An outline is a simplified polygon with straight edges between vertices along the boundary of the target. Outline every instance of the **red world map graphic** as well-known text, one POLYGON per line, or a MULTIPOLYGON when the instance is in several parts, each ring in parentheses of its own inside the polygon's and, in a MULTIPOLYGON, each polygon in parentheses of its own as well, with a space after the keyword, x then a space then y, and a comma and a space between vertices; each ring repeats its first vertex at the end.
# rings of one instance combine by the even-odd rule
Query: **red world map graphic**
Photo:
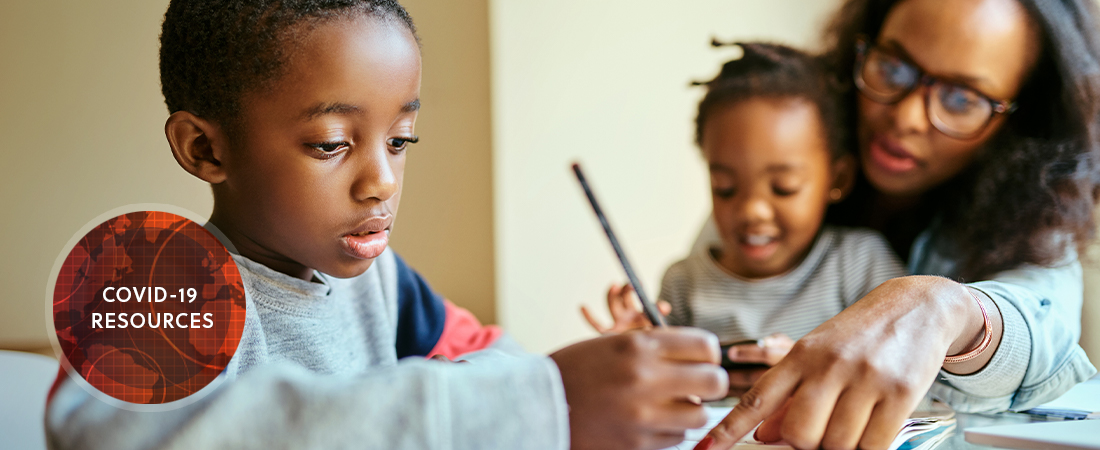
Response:
POLYGON ((195 222, 174 214, 154 211, 129 213, 107 220, 85 235, 66 257, 56 281, 53 297, 53 319, 61 350, 70 367, 96 389, 116 399, 136 404, 162 404, 185 398, 211 383, 225 368, 238 347, 245 321, 245 297, 241 276, 229 252, 212 233, 195 222))

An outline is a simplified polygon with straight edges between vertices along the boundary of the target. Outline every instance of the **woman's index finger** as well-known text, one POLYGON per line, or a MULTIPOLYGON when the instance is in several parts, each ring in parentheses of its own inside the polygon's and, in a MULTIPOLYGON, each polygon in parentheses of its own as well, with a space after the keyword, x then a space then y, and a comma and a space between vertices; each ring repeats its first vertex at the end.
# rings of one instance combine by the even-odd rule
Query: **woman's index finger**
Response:
POLYGON ((725 450, 731 448, 743 437, 770 415, 781 408, 792 395, 798 385, 801 376, 796 370, 788 366, 774 368, 766 373, 756 384, 753 388, 743 395, 738 403, 722 422, 709 431, 707 436, 712 438, 712 443, 708 448, 712 450, 725 450))

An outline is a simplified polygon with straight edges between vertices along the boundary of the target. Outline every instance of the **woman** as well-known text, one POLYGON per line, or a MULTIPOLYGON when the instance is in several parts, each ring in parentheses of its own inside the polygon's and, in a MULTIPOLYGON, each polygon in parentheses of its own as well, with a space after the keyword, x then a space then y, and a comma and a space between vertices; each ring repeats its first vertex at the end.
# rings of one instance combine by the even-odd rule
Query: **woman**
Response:
POLYGON ((956 0, 947 5, 939 0, 848 0, 827 33, 833 47, 827 55, 851 89, 855 138, 864 176, 861 190, 832 213, 835 221, 874 227, 884 233, 915 274, 951 277, 911 276, 889 281, 799 341, 788 355, 754 385, 734 410, 697 448, 726 449, 764 419, 756 436, 767 441, 783 439, 797 448, 886 448, 909 413, 928 391, 962 411, 1021 410, 1051 400, 1096 372, 1078 345, 1083 284, 1077 255, 1094 235, 1093 209, 1100 187, 1100 40, 1092 0, 956 0))

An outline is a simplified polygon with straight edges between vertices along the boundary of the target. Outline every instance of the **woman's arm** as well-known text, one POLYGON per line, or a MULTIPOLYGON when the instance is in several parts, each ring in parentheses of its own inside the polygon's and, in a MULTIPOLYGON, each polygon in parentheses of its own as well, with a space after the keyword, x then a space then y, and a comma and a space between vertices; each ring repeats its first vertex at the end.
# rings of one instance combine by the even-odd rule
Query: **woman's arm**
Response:
POLYGON ((1079 346, 1081 309, 1083 292, 1080 263, 1073 259, 1064 264, 1050 268, 1026 266, 998 274, 992 280, 968 284, 985 294, 986 301, 994 303, 1004 320, 1004 333, 1000 348, 990 355, 992 359, 982 367, 967 366, 965 370, 947 366, 941 382, 933 387, 933 394, 949 402, 957 409, 966 411, 989 410, 1024 410, 1052 400, 1096 372, 1079 346))
MULTIPOLYGON (((800 340, 788 356, 760 379, 722 423, 710 432, 714 449, 727 449, 764 419, 762 440, 772 440, 780 437, 798 448, 824 447, 829 448, 885 448, 941 372, 945 357, 969 350, 984 328, 981 311, 966 287, 945 278, 928 276, 910 276, 887 281, 859 301, 800 340)), ((1074 327, 1065 324, 1063 314, 1036 315, 1021 321, 1031 327, 1074 327)), ((995 356, 1000 354, 1008 340, 993 343, 973 365, 994 362, 988 368, 974 372, 972 376, 994 372, 995 356)), ((1082 379, 1093 371, 1085 361, 1081 371, 1070 367, 1067 379, 1082 379)), ((1063 349, 1061 359, 1074 362, 1079 348, 1075 344, 1063 349)), ((1027 368, 1027 373, 1056 372, 1062 369, 1044 363, 1044 367, 1027 368)), ((1000 291, 988 285, 977 283, 993 300, 1001 297, 1000 291)), ((995 305, 1008 316, 1013 303, 1003 300, 995 305)), ((992 322, 999 319, 998 309, 987 308, 992 322)), ((1015 330, 1003 333, 1009 337, 1020 328, 1007 321, 1015 330)), ((967 372, 971 367, 952 367, 959 373, 967 372)), ((1042 339, 1054 339, 1052 329, 1042 339)), ((1016 300, 1023 290, 1014 287, 1016 300)), ((1009 286, 1006 281, 1001 281, 1003 290, 1009 286)), ((1026 381, 1020 392, 1028 388, 1026 381)))

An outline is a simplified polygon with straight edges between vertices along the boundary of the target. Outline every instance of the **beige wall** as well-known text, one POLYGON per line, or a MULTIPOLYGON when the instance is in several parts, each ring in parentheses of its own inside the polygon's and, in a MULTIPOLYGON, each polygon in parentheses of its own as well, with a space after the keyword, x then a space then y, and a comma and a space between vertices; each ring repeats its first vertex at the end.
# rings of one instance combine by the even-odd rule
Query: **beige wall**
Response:
POLYGON ((403 197, 392 246, 442 294, 461 306, 468 308, 484 322, 495 322, 493 231, 490 106, 488 0, 403 0, 419 29, 423 45, 422 109, 417 122, 417 134, 423 139, 412 147, 407 165, 403 197))
POLYGON ((655 297, 665 267, 685 255, 709 209, 705 168, 692 143, 692 120, 701 89, 687 87, 690 80, 708 79, 716 74, 721 62, 732 58, 736 49, 712 50, 708 45, 712 36, 724 39, 768 39, 805 46, 813 43, 825 15, 835 7, 836 1, 691 0, 666 2, 563 0, 554 2, 491 0, 497 295, 499 321, 532 351, 547 351, 593 334, 577 312, 582 302, 606 310, 601 300, 608 284, 626 279, 568 167, 572 160, 582 161, 592 184, 648 291, 655 297))
POLYGON ((0 2, 0 112, 0 209, 4 216, 0 229, 4 263, 0 276, 0 347, 48 346, 45 313, 45 288, 49 271, 67 241, 83 224, 112 208, 133 203, 169 203, 206 215, 212 206, 208 188, 177 167, 166 146, 162 130, 167 113, 160 96, 157 63, 157 36, 167 1, 115 2, 0 2))
MULTIPOLYGON (((46 281, 53 262, 72 235, 89 220, 110 209, 131 203, 168 203, 208 216, 212 203, 208 187, 179 168, 170 155, 162 130, 167 114, 160 94, 157 61, 159 27, 168 1, 92 2, 70 0, 45 2, 0 2, 0 150, 0 212, 0 240, 4 262, 0 277, 0 348, 48 347, 44 309, 46 281)), ((474 311, 483 321, 494 321, 489 107, 487 2, 483 0, 442 1, 412 0, 405 2, 423 31, 424 55, 423 109, 416 129, 423 139, 410 156, 404 196, 393 244, 413 266, 421 270, 438 291, 474 311)))

